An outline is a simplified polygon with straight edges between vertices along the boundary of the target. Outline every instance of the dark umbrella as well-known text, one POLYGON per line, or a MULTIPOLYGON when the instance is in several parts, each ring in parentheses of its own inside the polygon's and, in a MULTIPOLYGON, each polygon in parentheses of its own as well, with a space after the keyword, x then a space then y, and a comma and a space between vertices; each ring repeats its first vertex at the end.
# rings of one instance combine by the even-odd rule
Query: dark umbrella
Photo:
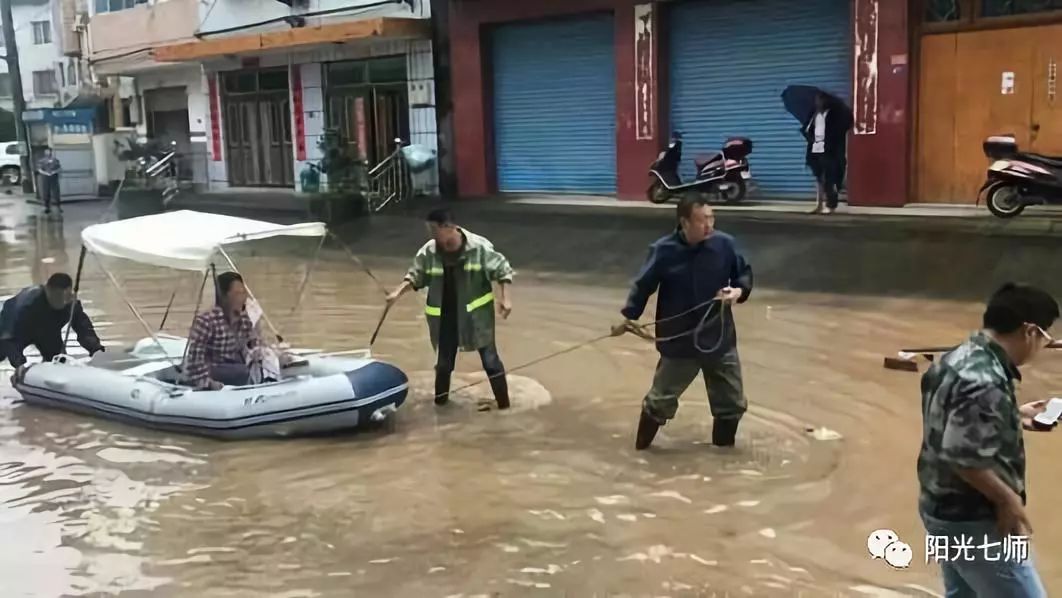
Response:
POLYGON ((852 111, 843 100, 832 94, 814 86, 798 85, 793 85, 786 88, 781 95, 783 103, 787 111, 803 125, 808 122, 815 110, 815 97, 822 92, 828 99, 831 110, 840 109, 847 115, 850 123, 852 115, 852 111))

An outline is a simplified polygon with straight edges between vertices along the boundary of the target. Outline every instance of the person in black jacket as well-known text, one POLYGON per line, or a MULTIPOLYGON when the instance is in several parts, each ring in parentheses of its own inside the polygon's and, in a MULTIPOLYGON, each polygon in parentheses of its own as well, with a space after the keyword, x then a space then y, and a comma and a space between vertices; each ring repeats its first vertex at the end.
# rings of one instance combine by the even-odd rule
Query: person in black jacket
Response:
POLYGON ((80 302, 74 297, 72 278, 66 273, 56 273, 49 278, 45 285, 28 287, 3 303, 0 313, 0 364, 5 358, 17 369, 26 363, 25 348, 31 345, 36 346, 45 362, 50 361, 57 355, 65 353, 62 329, 69 321, 80 345, 91 354, 105 350, 80 302))
POLYGON ((658 292, 656 319, 657 348, 660 356, 651 388, 644 400, 635 445, 638 451, 649 447, 660 427, 675 416, 680 397, 699 373, 705 378, 713 420, 712 442, 717 446, 734 446, 739 421, 747 409, 731 305, 747 302, 753 286, 752 269, 738 250, 733 237, 714 229, 713 209, 703 199, 685 198, 678 206, 678 229, 650 245, 649 256, 634 282, 625 307, 621 310, 624 320, 613 327, 612 332, 617 336, 634 328, 652 294, 658 292), (706 324, 697 330, 703 320, 706 324))
POLYGON ((843 103, 822 92, 816 95, 814 112, 804 124, 803 131, 807 140, 806 161, 817 181, 817 204, 812 213, 820 213, 831 214, 837 208, 839 192, 845 178, 847 134, 852 126, 852 118, 849 110, 843 103))

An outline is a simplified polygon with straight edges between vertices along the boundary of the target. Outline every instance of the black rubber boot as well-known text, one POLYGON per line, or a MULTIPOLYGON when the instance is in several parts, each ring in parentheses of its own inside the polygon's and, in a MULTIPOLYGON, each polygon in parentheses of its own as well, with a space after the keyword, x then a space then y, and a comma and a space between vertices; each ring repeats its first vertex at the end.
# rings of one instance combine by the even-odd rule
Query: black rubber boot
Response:
POLYGON ((736 443, 736 434, 740 419, 715 419, 713 423, 712 440, 713 445, 721 447, 733 447, 736 443))
POLYGON ((434 401, 436 405, 446 405, 449 401, 449 396, 451 381, 451 374, 448 372, 438 372, 437 370, 435 378, 435 392, 434 401))
POLYGON ((636 442, 635 446, 636 450, 645 450, 651 445, 660 427, 660 423, 643 408, 641 412, 639 423, 636 435, 636 442))
POLYGON ((499 410, 503 410, 511 408, 506 375, 500 375, 497 377, 490 379, 490 384, 494 395, 496 399, 499 410))

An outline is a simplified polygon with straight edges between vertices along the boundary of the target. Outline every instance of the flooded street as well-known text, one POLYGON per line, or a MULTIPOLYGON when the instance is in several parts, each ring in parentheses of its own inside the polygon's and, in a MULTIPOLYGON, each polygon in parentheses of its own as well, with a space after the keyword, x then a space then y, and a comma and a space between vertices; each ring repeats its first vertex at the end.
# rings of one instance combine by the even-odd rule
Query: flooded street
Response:
MULTIPOLYGON (((479 413, 476 401, 491 394, 486 383, 461 392, 443 409, 431 403, 432 355, 420 297, 406 297, 392 310, 372 354, 407 371, 413 388, 393 427, 329 439, 222 442, 156 432, 19 403, 4 365, 0 414, 0 597, 20 596, 465 596, 932 596, 941 594, 937 566, 924 564, 924 534, 916 512, 915 462, 920 436, 919 374, 883 370, 882 358, 907 345, 959 342, 981 320, 979 304, 772 292, 769 281, 761 280, 750 301, 736 309, 749 410, 733 452, 709 447, 711 420, 700 380, 686 393, 677 419, 662 430, 652 450, 633 451, 639 406, 657 361, 653 346, 632 336, 602 342, 511 374, 512 411, 479 413), (894 570, 867 555, 866 535, 879 528, 891 528, 915 550, 908 570, 894 570)), ((299 309, 291 313, 314 240, 264 242, 233 251, 233 257, 274 323, 293 346, 333 351, 366 347, 383 307, 382 290, 338 249, 325 250, 299 309)), ((509 369, 606 333, 626 295, 624 286, 538 275, 517 264, 513 317, 498 326, 500 353, 509 369)), ((15 200, 0 199, 0 296, 6 297, 56 271, 76 271, 81 225, 97 218, 104 205, 71 206, 65 221, 40 221, 15 200)), ((1062 502, 1062 484, 1050 469, 1062 436, 1028 434, 1030 506, 1040 570, 1049 591, 1062 585, 1062 518, 1051 518, 1050 505, 1062 502)), ((164 330, 185 336, 202 277, 108 261, 129 299, 155 329, 178 287, 164 330)), ((82 281, 81 298, 110 352, 147 335, 91 256, 82 281)), ((1062 393, 1062 360, 1049 356, 1027 373, 1020 393, 1028 400, 1062 393)), ((369 262, 386 286, 398 282, 417 245, 404 254, 369 262)), ((482 380, 478 356, 462 354, 453 386, 482 380)))

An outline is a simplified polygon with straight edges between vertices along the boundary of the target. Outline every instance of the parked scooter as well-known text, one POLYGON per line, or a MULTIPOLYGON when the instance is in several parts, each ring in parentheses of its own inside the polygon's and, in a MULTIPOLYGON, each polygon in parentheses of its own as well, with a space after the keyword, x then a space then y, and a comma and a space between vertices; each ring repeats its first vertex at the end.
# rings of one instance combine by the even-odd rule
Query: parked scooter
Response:
POLYGON ((978 195, 978 203, 985 197, 990 212, 1000 218, 1012 218, 1018 216, 1028 205, 1041 205, 1062 204, 1062 157, 1053 157, 1019 151, 1016 139, 1010 135, 989 137, 983 144, 985 156, 994 160, 987 172, 987 178, 978 195))
POLYGON ((654 203, 661 204, 689 192, 711 195, 727 203, 737 203, 745 197, 747 190, 747 181, 752 178, 747 156, 752 152, 752 140, 738 137, 728 139, 720 153, 694 158, 697 174, 693 181, 683 183, 678 172, 682 156, 682 132, 675 132, 668 147, 650 167, 651 183, 648 190, 648 199, 654 203))

